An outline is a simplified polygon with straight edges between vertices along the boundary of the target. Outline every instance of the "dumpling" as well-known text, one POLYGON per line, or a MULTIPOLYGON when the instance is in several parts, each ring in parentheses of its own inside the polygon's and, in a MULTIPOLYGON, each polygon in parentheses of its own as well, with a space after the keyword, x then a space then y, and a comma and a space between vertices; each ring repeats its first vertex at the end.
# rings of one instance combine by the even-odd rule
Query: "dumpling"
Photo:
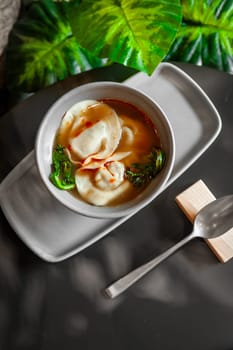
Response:
POLYGON ((86 100, 81 102, 80 102, 73 106, 68 110, 63 118, 59 131, 59 135, 66 134, 66 140, 68 140, 67 148, 70 160, 75 162, 76 161, 82 162, 83 165, 87 164, 93 159, 104 159, 110 156, 116 149, 121 138, 122 129, 119 118, 115 111, 105 103, 94 100, 86 100))
POLYGON ((118 160, 120 160, 128 156, 130 152, 123 152, 120 154, 114 154, 114 156, 107 159, 99 164, 96 162, 91 163, 85 167, 81 167, 81 168, 77 170, 75 178, 76 185, 78 192, 83 199, 87 202, 97 206, 102 206, 106 205, 115 200, 129 189, 130 185, 128 181, 124 179, 125 168, 124 164, 118 160))

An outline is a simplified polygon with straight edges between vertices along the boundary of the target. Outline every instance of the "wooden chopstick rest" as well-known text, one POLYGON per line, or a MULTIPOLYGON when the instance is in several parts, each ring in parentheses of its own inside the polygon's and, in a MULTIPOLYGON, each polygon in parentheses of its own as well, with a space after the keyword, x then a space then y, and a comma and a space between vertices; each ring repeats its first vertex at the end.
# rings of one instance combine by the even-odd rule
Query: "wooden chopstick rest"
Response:
MULTIPOLYGON (((181 209, 185 214, 189 220, 193 223, 196 215, 199 210, 200 210, 206 205, 216 199, 216 198, 203 181, 199 180, 191 186, 181 193, 175 198, 176 202, 181 209)), ((226 262, 233 257, 233 228, 225 233, 219 237, 211 239, 207 239, 206 241, 208 245, 220 261, 221 262, 226 262)))

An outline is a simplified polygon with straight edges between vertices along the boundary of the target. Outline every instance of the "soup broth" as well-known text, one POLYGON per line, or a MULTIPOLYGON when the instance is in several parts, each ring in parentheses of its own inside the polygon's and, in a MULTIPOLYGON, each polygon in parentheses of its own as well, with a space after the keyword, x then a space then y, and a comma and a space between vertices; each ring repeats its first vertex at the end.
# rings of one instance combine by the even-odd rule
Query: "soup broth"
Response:
MULTIPOLYGON (((128 133, 131 129, 133 133, 134 141, 131 145, 131 153, 124 161, 125 166, 128 167, 133 163, 139 163, 142 161, 142 157, 148 154, 154 146, 161 147, 159 136, 156 127, 150 119, 141 111, 137 108, 131 104, 124 102, 116 100, 104 100, 104 102, 110 106, 115 110, 119 117, 123 122, 123 127, 122 136, 124 136, 124 132, 124 128, 128 128, 128 133)), ((120 152, 129 151, 129 145, 127 142, 127 138, 122 137, 118 147, 118 151, 120 152)))
MULTIPOLYGON (((76 196, 91 204, 99 206, 111 206, 121 204, 134 198, 143 191, 148 182, 144 182, 139 186, 131 181, 136 176, 128 169, 132 169, 140 174, 148 170, 144 164, 148 164, 148 156, 155 148, 160 150, 161 146, 159 136, 156 127, 149 117, 133 105, 125 102, 113 99, 105 99, 100 101, 90 100, 82 101, 71 108, 63 117, 55 139, 55 143, 54 147, 59 144, 64 148, 64 151, 72 165, 72 176, 74 176, 74 187, 71 191, 72 195, 76 196)), ((152 161, 150 157, 150 166, 152 166, 152 161)))

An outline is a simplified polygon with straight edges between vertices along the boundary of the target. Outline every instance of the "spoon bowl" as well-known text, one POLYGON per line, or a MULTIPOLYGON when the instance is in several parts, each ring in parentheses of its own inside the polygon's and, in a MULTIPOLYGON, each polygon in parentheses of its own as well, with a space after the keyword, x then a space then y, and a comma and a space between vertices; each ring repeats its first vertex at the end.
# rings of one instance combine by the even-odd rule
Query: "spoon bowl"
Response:
POLYGON ((214 238, 219 236, 223 234, 230 229, 233 225, 233 195, 229 195, 218 199, 212 202, 200 210, 195 219, 193 233, 195 237, 199 237, 207 239, 214 238))
POLYGON ((194 223, 193 230, 191 233, 176 244, 160 255, 141 266, 132 271, 105 289, 106 294, 111 298, 113 298, 117 296, 127 289, 146 274, 179 249, 191 240, 195 238, 211 239, 220 236, 233 227, 233 195, 229 195, 215 200, 200 210, 196 216, 194 223))

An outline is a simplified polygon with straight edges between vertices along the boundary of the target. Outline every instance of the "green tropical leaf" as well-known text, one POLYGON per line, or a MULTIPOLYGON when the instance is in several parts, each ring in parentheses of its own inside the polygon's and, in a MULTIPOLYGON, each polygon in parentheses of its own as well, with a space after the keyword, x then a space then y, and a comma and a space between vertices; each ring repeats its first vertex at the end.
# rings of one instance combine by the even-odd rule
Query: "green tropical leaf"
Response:
POLYGON ((118 0, 84 0, 76 10, 72 8, 70 15, 70 21, 73 33, 76 37, 80 45, 99 57, 107 57, 114 62, 123 64, 151 74, 167 53, 175 37, 181 21, 181 8, 179 0, 118 0))
POLYGON ((227 72, 233 72, 233 0, 182 0, 183 18, 183 22, 181 27, 166 59, 169 60, 169 59, 214 67, 227 72))
POLYGON ((16 24, 11 35, 7 51, 7 84, 10 89, 16 89, 27 92, 33 92, 41 88, 49 85, 68 76, 97 67, 104 65, 104 61, 95 57, 79 46, 71 31, 67 13, 70 4, 65 2, 59 3, 49 0, 41 0, 32 3, 23 17, 16 24))

